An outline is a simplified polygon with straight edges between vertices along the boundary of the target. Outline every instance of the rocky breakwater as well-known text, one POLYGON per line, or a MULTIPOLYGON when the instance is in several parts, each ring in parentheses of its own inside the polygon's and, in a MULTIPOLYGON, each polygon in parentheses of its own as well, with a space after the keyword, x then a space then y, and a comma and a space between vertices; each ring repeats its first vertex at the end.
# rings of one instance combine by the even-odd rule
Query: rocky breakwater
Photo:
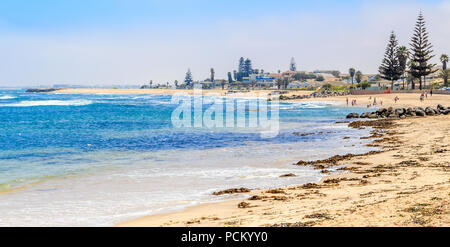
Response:
POLYGON ((381 108, 374 112, 366 112, 361 114, 355 113, 351 113, 347 115, 346 119, 359 118, 367 118, 371 119, 388 118, 394 119, 398 118, 417 117, 431 116, 440 115, 446 115, 450 114, 450 107, 445 107, 441 105, 438 105, 437 108, 428 107, 424 108, 420 107, 398 108, 388 107, 390 108, 381 108))
POLYGON ((294 95, 290 96, 280 95, 279 99, 282 100, 291 100, 302 99, 319 98, 323 98, 339 96, 346 96, 350 94, 349 92, 343 91, 324 91, 322 92, 316 92, 309 95, 294 95))
POLYGON ((26 92, 33 93, 44 93, 53 92, 59 90, 58 88, 51 88, 49 89, 30 89, 26 90, 26 92))

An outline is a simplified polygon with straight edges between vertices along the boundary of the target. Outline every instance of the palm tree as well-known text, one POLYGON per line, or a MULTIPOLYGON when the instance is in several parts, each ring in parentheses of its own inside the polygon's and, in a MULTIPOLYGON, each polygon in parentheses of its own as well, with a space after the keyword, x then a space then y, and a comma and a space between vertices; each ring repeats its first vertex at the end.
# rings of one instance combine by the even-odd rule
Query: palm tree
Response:
POLYGON ((399 48, 398 46, 397 56, 400 64, 401 76, 402 80, 403 78, 403 89, 405 89, 405 77, 406 79, 405 73, 409 56, 409 51, 406 46, 401 46, 399 48))
POLYGON ((443 70, 446 70, 447 68, 447 64, 449 60, 449 59, 448 55, 444 54, 442 54, 440 58, 440 62, 441 61, 443 65, 442 66, 443 70))
POLYGON ((354 68, 350 68, 349 71, 350 76, 352 80, 352 87, 354 83, 354 78, 356 71, 354 68))
POLYGON ((444 84, 446 88, 448 85, 448 78, 450 74, 450 69, 445 69, 447 70, 443 70, 441 73, 441 76, 444 80, 444 84))
POLYGON ((355 75, 356 80, 358 84, 360 84, 362 80, 362 77, 363 75, 361 71, 357 71, 355 75))
POLYGON ((440 58, 440 60, 442 63, 442 76, 444 80, 444 85, 447 86, 448 86, 448 75, 449 73, 447 69, 447 64, 449 60, 448 55, 444 54, 442 54, 440 58))

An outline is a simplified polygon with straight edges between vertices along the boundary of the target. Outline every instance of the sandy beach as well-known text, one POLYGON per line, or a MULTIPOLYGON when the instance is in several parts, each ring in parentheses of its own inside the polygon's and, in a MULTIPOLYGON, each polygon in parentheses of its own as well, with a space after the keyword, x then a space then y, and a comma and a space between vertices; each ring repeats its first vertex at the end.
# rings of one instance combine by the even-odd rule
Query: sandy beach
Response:
MULTIPOLYGON (((429 95, 422 103, 419 99, 421 94, 417 93, 394 93, 390 94, 362 95, 337 96, 321 98, 314 98, 293 100, 289 100, 290 102, 295 101, 327 101, 345 104, 348 97, 350 103, 354 98, 357 102, 357 107, 366 106, 373 103, 374 98, 376 98, 377 106, 390 107, 401 107, 418 106, 425 107, 430 106, 434 107, 438 104, 448 105, 450 102, 450 96, 435 94, 433 96, 429 95), (395 103, 394 99, 397 95, 399 97, 399 101, 395 103)), ((51 93, 64 94, 134 94, 138 95, 143 94, 169 95, 178 94, 184 94, 193 95, 195 90, 181 89, 83 89, 73 89, 67 88, 54 91, 51 93)), ((239 92, 227 94, 228 90, 214 89, 212 90, 202 90, 202 95, 211 96, 244 97, 272 97, 268 95, 276 90, 254 90, 247 92, 239 92)), ((295 95, 310 95, 315 91, 292 90, 283 95, 289 97, 295 95)))
MULTIPOLYGON (((450 226, 450 176, 449 172, 450 164, 449 136, 450 132, 450 115, 441 115, 393 120, 377 120, 380 124, 373 129, 371 137, 375 139, 371 145, 378 146, 382 151, 360 155, 351 155, 339 158, 335 165, 343 165, 338 174, 332 174, 326 177, 319 183, 267 190, 253 191, 246 193, 248 200, 232 200, 216 203, 195 206, 179 212, 144 217, 116 225, 121 227, 164 226, 318 226, 450 226)), ((435 106, 441 104, 447 106, 450 101, 450 95, 434 95, 420 105, 417 94, 400 94, 400 102, 396 104, 392 101, 396 94, 375 96, 383 101, 383 106, 435 106)), ((317 100, 342 102, 347 97, 331 97, 317 100)), ((368 100, 369 96, 348 96, 361 101, 368 100)), ((367 128, 363 125, 355 128, 367 128)), ((319 165, 315 166, 319 169, 324 169, 319 165)))
POLYGON ((391 94, 362 95, 356 95, 340 96, 321 98, 312 98, 308 99, 292 100, 295 101, 329 101, 338 102, 346 104, 346 99, 349 98, 349 103, 351 106, 351 101, 355 99, 359 107, 363 106, 364 107, 370 104, 373 104, 374 98, 376 98, 377 106, 382 107, 429 107, 435 107, 439 104, 446 105, 450 105, 450 95, 433 94, 433 96, 428 95, 421 103, 420 98, 420 93, 399 93, 397 94, 393 93, 391 94), (395 97, 398 97, 399 99, 396 104, 395 97))
MULTIPOLYGON (((66 89, 60 89, 52 92, 52 93, 63 94, 128 94, 133 94, 140 95, 144 94, 163 95, 186 94, 191 95, 195 94, 194 90, 188 89, 91 89, 87 88, 77 89, 72 89, 68 88, 66 89)), ((202 90, 202 95, 209 96, 218 96, 241 97, 266 97, 275 90, 254 90, 246 92, 239 91, 232 93, 226 93, 230 90, 212 89, 202 90)), ((294 94, 299 95, 308 95, 314 92, 311 91, 297 91, 291 92, 288 95, 294 94)))

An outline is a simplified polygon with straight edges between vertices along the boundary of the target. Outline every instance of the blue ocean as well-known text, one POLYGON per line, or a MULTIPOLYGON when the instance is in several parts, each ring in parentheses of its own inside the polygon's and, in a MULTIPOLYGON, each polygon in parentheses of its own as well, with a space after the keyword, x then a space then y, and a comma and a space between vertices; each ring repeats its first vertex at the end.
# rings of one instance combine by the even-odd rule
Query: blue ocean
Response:
POLYGON ((234 187, 261 188, 271 188, 319 181, 323 175, 311 168, 293 166, 297 161, 326 158, 334 154, 361 153, 370 150, 359 136, 369 135, 368 130, 349 129, 346 124, 334 124, 351 112, 363 112, 364 108, 352 108, 327 102, 311 102, 279 103, 280 134, 269 138, 262 136, 259 130, 252 128, 175 128, 171 120, 172 113, 178 106, 172 103, 172 96, 164 95, 57 94, 27 93, 23 90, 2 90, 0 94, 0 226, 110 226, 123 221, 146 215, 172 211, 201 203, 234 198, 233 196, 215 197, 210 194, 215 191, 234 187), (294 173, 297 177, 279 178, 281 174, 294 173))

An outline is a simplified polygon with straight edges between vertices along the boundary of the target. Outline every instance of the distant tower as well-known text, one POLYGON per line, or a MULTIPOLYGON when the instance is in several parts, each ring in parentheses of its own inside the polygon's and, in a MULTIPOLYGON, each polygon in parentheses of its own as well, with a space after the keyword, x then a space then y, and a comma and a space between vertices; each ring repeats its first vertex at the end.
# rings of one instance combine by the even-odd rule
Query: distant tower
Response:
POLYGON ((295 59, 293 57, 291 58, 290 67, 290 71, 297 71, 295 59))

